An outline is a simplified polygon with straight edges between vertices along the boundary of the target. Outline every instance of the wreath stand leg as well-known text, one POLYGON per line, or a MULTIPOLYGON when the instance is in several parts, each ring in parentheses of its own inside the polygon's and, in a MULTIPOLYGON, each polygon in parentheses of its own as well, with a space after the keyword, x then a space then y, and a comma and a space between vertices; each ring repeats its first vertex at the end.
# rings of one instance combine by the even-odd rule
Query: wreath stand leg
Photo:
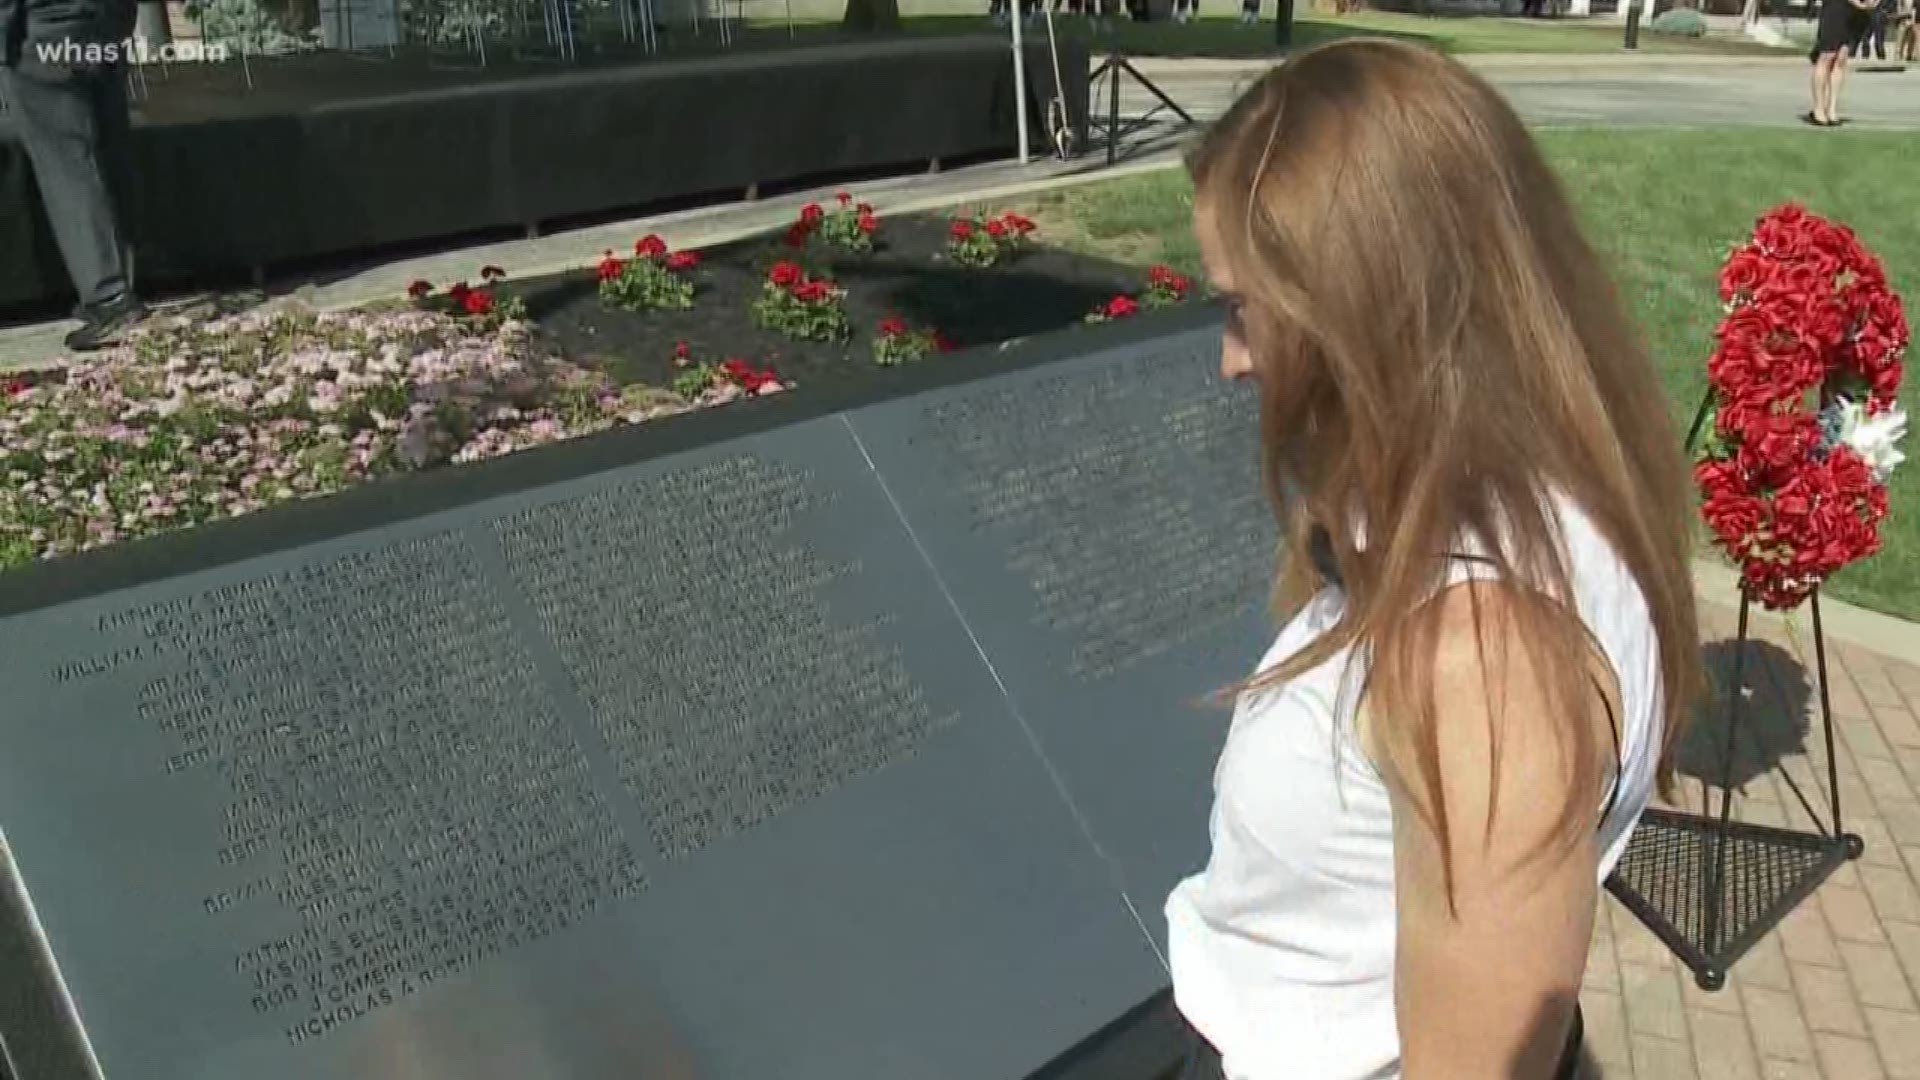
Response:
MULTIPOLYGON (((1816 829, 1804 832, 1733 821, 1732 812, 1736 739, 1743 736, 1751 599, 1742 588, 1730 686, 1726 688, 1729 716, 1722 752, 1719 812, 1709 814, 1710 798, 1699 815, 1653 808, 1645 813, 1606 888, 1675 953, 1706 991, 1723 989, 1729 969, 1848 860, 1859 858, 1865 849, 1862 839, 1843 830, 1825 645, 1818 589, 1810 596, 1817 674, 1827 765, 1828 808, 1824 819, 1794 786, 1816 829)), ((1708 411, 1704 405, 1688 439, 1690 449, 1708 411)))

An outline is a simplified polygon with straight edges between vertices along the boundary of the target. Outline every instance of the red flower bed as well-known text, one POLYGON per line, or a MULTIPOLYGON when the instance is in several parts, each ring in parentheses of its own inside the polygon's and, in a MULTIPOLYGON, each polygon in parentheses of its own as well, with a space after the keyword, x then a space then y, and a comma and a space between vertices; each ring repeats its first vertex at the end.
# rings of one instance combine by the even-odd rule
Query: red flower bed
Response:
POLYGON ((600 297, 604 303, 632 310, 685 310, 692 306, 696 290, 692 273, 700 264, 700 256, 695 251, 672 251, 661 237, 651 234, 636 241, 634 258, 624 260, 607 251, 597 267, 600 297))
POLYGON ((831 280, 811 276, 797 263, 781 260, 769 269, 760 297, 754 304, 753 313, 759 325, 798 341, 842 341, 849 336, 851 328, 843 304, 845 293, 831 280))

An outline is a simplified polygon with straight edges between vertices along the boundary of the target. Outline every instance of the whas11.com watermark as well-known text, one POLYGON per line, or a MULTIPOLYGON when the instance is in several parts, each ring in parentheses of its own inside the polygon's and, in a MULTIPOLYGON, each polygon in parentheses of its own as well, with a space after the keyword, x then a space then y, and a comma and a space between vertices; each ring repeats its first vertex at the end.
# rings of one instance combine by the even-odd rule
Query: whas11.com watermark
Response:
POLYGON ((143 36, 134 36, 111 42, 65 40, 54 42, 37 42, 34 46, 38 60, 45 64, 67 66, 81 65, 90 66, 117 64, 224 62, 229 58, 228 45, 223 42, 207 42, 191 39, 155 43, 143 36))

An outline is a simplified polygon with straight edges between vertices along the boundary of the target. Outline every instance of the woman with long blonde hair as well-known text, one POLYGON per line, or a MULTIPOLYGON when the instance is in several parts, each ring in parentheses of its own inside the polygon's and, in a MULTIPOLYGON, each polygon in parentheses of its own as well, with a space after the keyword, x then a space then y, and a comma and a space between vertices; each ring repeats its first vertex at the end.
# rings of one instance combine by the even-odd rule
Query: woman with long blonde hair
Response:
POLYGON ((1265 475, 1287 538, 1275 594, 1285 629, 1244 687, 1215 778, 1210 861, 1167 900, 1175 1000, 1195 1033, 1190 1075, 1246 1080, 1534 1080, 1571 1075, 1580 1034, 1577 1004, 1599 890, 1656 786, 1664 781, 1698 675, 1697 633, 1688 560, 1690 497, 1685 465, 1654 370, 1554 176, 1516 115, 1492 88, 1460 66, 1425 48, 1354 40, 1307 51, 1270 72, 1231 108, 1192 156, 1197 230, 1208 270, 1228 310, 1221 372, 1258 385, 1265 475))

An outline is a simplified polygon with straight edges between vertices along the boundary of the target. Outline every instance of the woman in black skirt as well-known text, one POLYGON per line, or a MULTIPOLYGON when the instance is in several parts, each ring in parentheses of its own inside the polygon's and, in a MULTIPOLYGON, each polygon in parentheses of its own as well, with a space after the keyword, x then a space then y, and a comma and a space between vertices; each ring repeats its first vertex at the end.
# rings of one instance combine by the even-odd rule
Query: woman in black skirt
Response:
POLYGON ((1848 55, 1851 48, 1864 32, 1878 0, 1823 0, 1819 19, 1817 39, 1810 56, 1813 65, 1812 80, 1812 110, 1802 117, 1803 121, 1818 127, 1840 126, 1839 109, 1840 93, 1845 81, 1848 55))

